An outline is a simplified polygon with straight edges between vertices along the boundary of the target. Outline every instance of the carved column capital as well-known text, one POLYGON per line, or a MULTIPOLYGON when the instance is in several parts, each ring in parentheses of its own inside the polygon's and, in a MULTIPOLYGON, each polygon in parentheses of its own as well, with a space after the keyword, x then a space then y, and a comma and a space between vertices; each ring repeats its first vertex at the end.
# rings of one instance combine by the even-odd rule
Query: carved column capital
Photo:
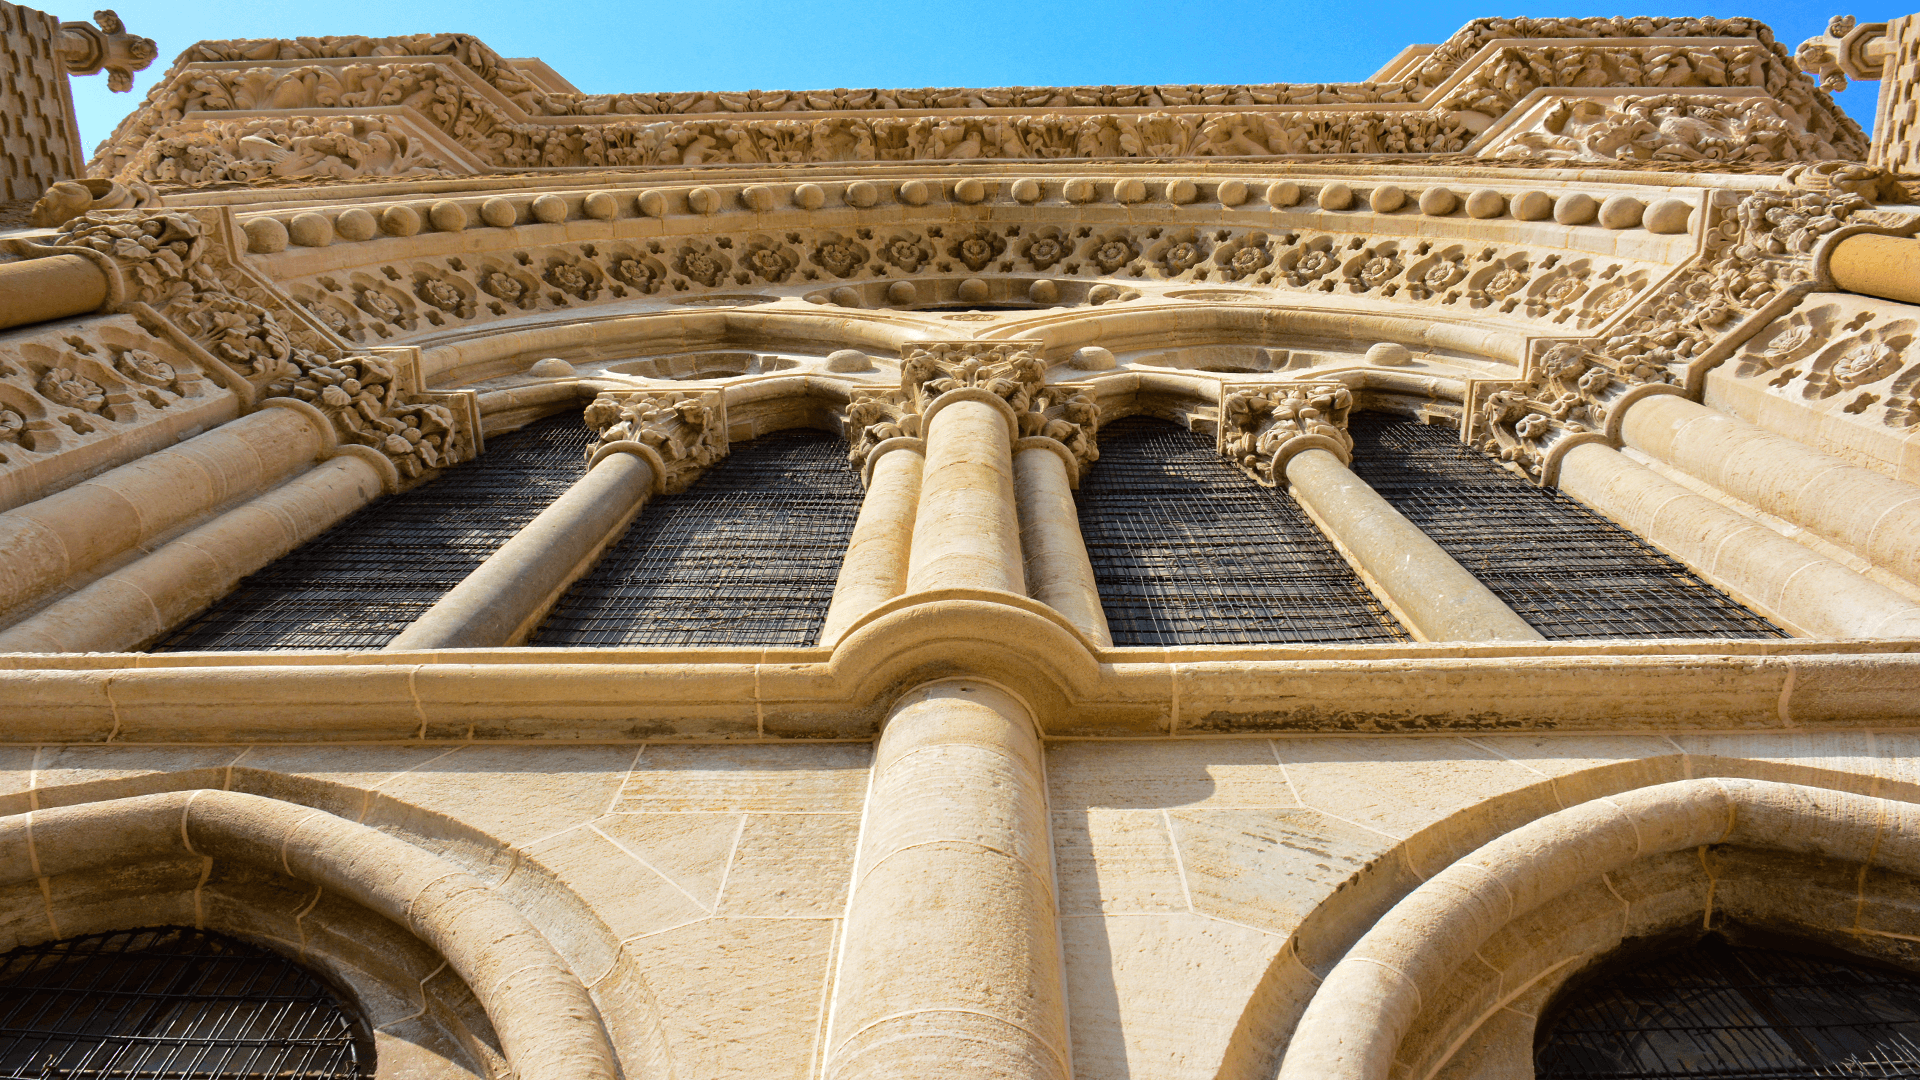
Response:
POLYGON ((597 461, 607 453, 630 452, 646 458, 656 471, 655 489, 670 494, 684 491, 708 467, 728 453, 724 398, 719 390, 700 391, 644 391, 600 393, 586 408, 583 421, 597 433, 596 441, 586 450, 589 461, 597 461))
POLYGON ((1305 382, 1267 385, 1229 385, 1222 388, 1218 444, 1221 453, 1261 484, 1272 487, 1284 481, 1286 462, 1304 449, 1328 449, 1344 462, 1350 460, 1353 442, 1345 429, 1353 404, 1351 393, 1343 384, 1305 382))
POLYGON ((110 91, 125 92, 132 90, 134 73, 148 67, 157 56, 157 44, 151 39, 131 34, 113 10, 107 9, 94 12, 95 26, 81 21, 60 23, 56 46, 61 60, 70 76, 88 76, 106 69, 110 91))
POLYGON ((897 389, 852 391, 843 428, 851 448, 849 456, 856 468, 864 469, 871 451, 889 439, 923 437, 927 414, 942 395, 962 389, 992 394, 1011 408, 1019 437, 1051 437, 1066 446, 1083 470, 1098 457, 1096 440, 1100 410, 1089 387, 1077 384, 1045 384, 1046 363, 1025 344, 949 342, 912 345, 903 357, 901 386, 897 389))
POLYGON ((1795 60, 1802 71, 1819 79, 1821 88, 1833 92, 1846 90, 1848 79, 1877 80, 1882 78, 1887 57, 1887 23, 1858 24, 1855 17, 1848 15, 1831 18, 1825 35, 1809 38, 1801 43, 1795 53, 1795 60))

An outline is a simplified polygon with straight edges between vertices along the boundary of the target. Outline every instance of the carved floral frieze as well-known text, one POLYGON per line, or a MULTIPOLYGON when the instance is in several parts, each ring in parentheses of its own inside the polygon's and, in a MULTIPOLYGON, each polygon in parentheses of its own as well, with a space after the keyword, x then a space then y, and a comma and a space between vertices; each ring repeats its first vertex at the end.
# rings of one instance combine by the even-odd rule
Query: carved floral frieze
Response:
POLYGON ((12 332, 0 344, 0 468, 23 465, 32 457, 57 454, 117 436, 147 423, 176 421, 178 412, 217 411, 224 394, 208 387, 195 361, 129 316, 107 316, 82 324, 12 332))
POLYGON ((705 469, 727 454, 728 446, 723 397, 720 391, 620 391, 600 393, 586 408, 583 422, 597 434, 586 454, 592 460, 602 449, 624 443, 644 446, 656 454, 667 475, 657 479, 666 493, 678 493, 692 484, 705 469))
POLYGON ((1821 133, 1811 130, 1771 97, 1717 97, 1694 95, 1660 95, 1643 97, 1557 99, 1537 112, 1528 123, 1501 134, 1484 151, 1486 156, 1517 161, 1756 163, 1821 161, 1865 156, 1866 144, 1855 131, 1821 133))

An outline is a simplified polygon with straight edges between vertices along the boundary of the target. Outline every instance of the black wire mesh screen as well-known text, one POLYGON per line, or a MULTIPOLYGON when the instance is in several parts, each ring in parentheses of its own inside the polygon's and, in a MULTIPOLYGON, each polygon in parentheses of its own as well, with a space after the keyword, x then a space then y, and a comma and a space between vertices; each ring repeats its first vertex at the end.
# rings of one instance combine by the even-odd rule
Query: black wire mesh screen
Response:
POLYGON ((487 558, 585 472, 584 452, 593 435, 573 409, 488 441, 484 454, 408 491, 373 504, 240 583, 236 590, 153 647, 153 651, 317 650, 382 648, 487 558))
POLYGON ((1406 641, 1407 636, 1288 494, 1260 486, 1226 464, 1212 442, 1172 423, 1147 417, 1126 417, 1100 431, 1100 456, 1075 493, 1080 522, 1114 643, 1121 646, 1406 641))
POLYGON ((1779 629, 1691 574, 1683 565, 1564 494, 1534 486, 1459 441, 1457 431, 1379 413, 1354 413, 1348 427, 1355 441, 1353 471, 1546 638, 1752 638, 1785 636, 1779 629))
POLYGON ((1655 1080, 1702 1077, 1742 1080, 1841 1077, 1920 1077, 1920 980, 1905 974, 1776 951, 1733 946, 1713 937, 1680 953, 1607 976, 1575 990, 1537 1041, 1536 1074, 1541 1080, 1655 1080))
POLYGON ((312 976, 288 959, 223 936, 177 926, 100 934, 14 950, 0 957, 0 1075, 11 1078, 113 1080, 320 1080, 372 1077, 372 1050, 335 996, 312 976))
POLYGON ((538 646, 807 646, 817 640, 863 496, 858 477, 845 459, 845 444, 836 436, 810 429, 792 429, 736 445, 685 492, 652 500, 598 564, 566 592, 528 642, 538 646))

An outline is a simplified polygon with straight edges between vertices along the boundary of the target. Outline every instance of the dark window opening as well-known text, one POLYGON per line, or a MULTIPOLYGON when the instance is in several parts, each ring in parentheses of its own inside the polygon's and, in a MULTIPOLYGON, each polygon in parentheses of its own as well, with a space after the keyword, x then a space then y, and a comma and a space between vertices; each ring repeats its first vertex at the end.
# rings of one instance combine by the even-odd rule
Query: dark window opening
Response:
POLYGON ((1540 1026, 1535 1051, 1536 1076, 1542 1080, 1656 1080, 1709 1077, 1725 1080, 1793 1080, 1829 1077, 1920 1077, 1920 977, 1844 958, 1732 945, 1715 934, 1689 946, 1618 962, 1563 992, 1540 1026))
POLYGON ((484 453, 415 488, 369 505, 318 537, 242 581, 233 592, 153 646, 151 651, 329 650, 382 648, 543 510, 585 472, 584 452, 593 435, 573 409, 489 441, 484 453))
POLYGON ((1164 420, 1129 416, 1100 430, 1100 458, 1086 474, 1076 495, 1080 524, 1116 646, 1408 641, 1408 637, 1288 494, 1256 484, 1223 461, 1212 441, 1164 420))
POLYGON ((38 1080, 354 1080, 374 1076, 373 1046, 363 1025, 317 977, 282 956, 218 934, 175 926, 99 934, 16 949, 0 957, 0 1076, 38 1080))
POLYGON ((1786 636, 1782 631, 1688 571, 1685 566, 1565 494, 1534 486, 1461 442, 1455 430, 1379 413, 1354 413, 1349 428, 1355 442, 1352 470, 1546 638, 1761 638, 1786 636))
POLYGON ((737 444, 684 493, 652 499, 622 538, 558 602, 528 642, 537 646, 810 646, 818 638, 864 494, 839 437, 811 429, 793 429, 737 444))

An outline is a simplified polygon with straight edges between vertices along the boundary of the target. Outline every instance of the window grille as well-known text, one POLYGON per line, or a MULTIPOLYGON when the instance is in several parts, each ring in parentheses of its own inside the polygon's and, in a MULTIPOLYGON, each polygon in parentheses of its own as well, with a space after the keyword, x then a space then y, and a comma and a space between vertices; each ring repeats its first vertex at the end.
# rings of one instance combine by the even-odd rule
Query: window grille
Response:
POLYGON ((529 641, 537 646, 807 646, 816 643, 864 494, 839 437, 815 430, 796 429, 768 434, 739 445, 681 494, 653 499, 593 569, 568 590, 529 641))
POLYGON ((1457 431, 1379 413, 1354 413, 1349 429, 1355 441, 1353 471, 1547 638, 1757 638, 1786 636, 1780 630, 1690 573, 1683 565, 1563 493, 1534 486, 1458 440, 1457 431))
POLYGON ((1076 494, 1080 523, 1115 645, 1128 646, 1310 642, 1389 642, 1409 639, 1288 494, 1256 484, 1225 463, 1211 441, 1171 423, 1147 417, 1128 417, 1106 426, 1100 432, 1100 457, 1084 477, 1076 494))
POLYGON ((220 935, 175 926, 99 934, 13 950, 0 958, 0 1077, 42 1080, 356 1080, 373 1076, 373 1050, 363 1029, 324 985, 289 959, 220 935))
POLYGON ((236 590, 156 645, 152 651, 188 651, 377 649, 383 647, 484 561, 585 472, 584 452, 593 435, 573 409, 489 441, 484 454, 408 491, 375 503, 240 583, 236 590))
POLYGON ((1920 1077, 1920 980, 1906 973, 1785 952, 1735 946, 1711 937, 1657 962, 1619 968, 1569 992, 1542 1027, 1536 1043, 1536 1075, 1542 1080, 1656 1080, 1709 1077, 1725 1080, 1793 1080, 1832 1077, 1920 1077))

